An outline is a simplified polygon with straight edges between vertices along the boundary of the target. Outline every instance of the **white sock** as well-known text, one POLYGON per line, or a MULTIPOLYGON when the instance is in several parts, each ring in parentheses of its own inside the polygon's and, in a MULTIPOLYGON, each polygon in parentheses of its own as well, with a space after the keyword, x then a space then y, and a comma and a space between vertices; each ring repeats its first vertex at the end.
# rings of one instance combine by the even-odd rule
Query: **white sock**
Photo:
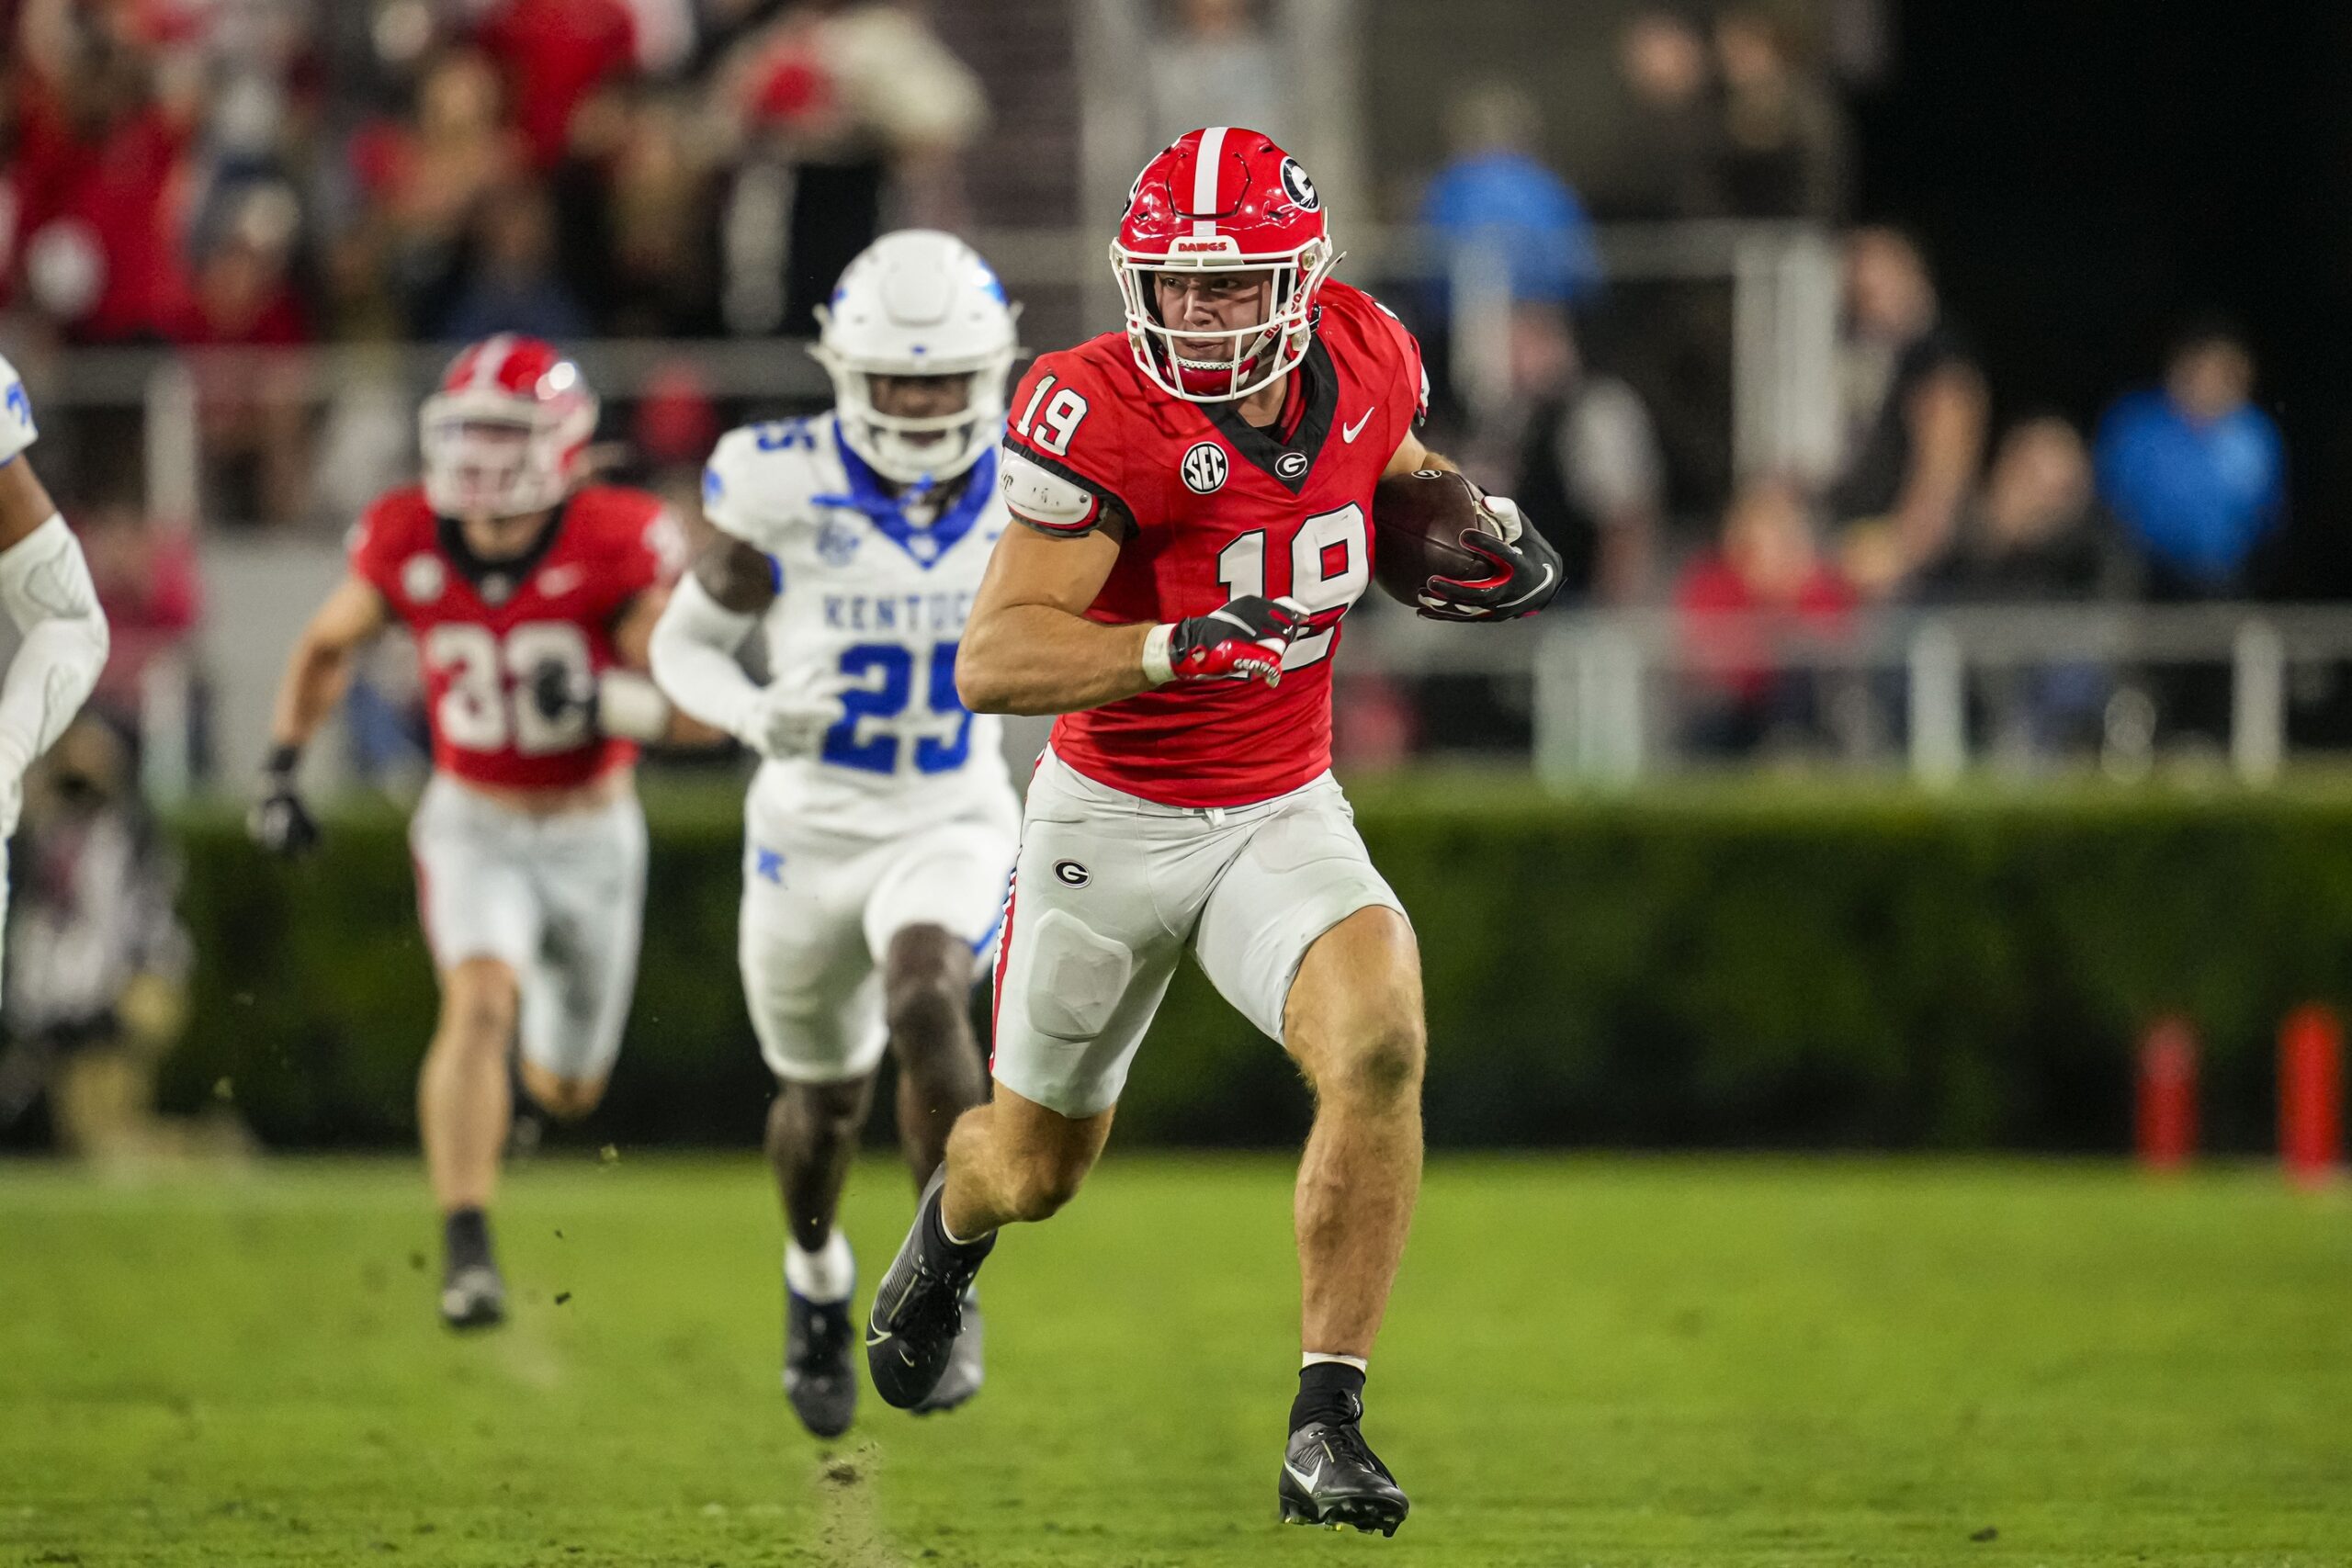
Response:
POLYGON ((812 1303, 830 1303, 847 1301, 854 1294, 855 1280, 854 1257, 845 1236, 837 1229, 831 1232, 823 1247, 813 1252, 804 1250, 795 1242, 787 1239, 783 1272, 791 1292, 812 1303))
POLYGON ((1366 1358, 1333 1353, 1305 1352, 1302 1357, 1301 1369, 1319 1363, 1335 1363, 1346 1365, 1362 1373, 1368 1371, 1368 1361, 1366 1358))

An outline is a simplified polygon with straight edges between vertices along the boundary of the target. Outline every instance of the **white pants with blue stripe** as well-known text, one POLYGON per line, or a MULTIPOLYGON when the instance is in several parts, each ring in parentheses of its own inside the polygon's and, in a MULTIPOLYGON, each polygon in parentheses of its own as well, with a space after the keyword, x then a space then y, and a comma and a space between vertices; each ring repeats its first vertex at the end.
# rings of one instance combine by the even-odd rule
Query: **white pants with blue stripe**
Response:
POLYGON ((747 818, 739 954, 748 1009, 768 1067, 782 1079, 831 1084, 860 1077, 875 1070, 887 1048, 880 966, 893 935, 912 925, 937 925, 972 945, 977 976, 991 964, 1019 832, 1011 797, 992 791, 966 814, 879 840, 795 834, 789 822, 754 804, 747 818))

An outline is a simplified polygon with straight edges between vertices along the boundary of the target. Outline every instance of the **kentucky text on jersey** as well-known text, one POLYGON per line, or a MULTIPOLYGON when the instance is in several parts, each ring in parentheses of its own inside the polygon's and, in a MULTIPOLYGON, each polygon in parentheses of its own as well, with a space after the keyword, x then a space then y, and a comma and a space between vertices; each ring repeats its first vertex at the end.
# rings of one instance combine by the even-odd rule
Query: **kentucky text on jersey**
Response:
POLYGON ((951 592, 881 595, 828 591, 823 599, 824 626, 830 630, 933 637, 960 636, 976 594, 970 589, 951 592))

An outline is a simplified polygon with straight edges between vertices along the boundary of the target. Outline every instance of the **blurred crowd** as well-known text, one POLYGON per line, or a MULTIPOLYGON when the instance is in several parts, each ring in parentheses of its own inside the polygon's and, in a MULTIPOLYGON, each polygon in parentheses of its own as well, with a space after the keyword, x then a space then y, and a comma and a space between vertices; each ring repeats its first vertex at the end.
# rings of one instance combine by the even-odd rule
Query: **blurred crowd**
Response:
MULTIPOLYGON (((1736 5, 1706 14, 1675 6, 1641 8, 1622 25, 1614 130, 1578 180, 1544 162, 1537 104, 1508 84, 1473 87, 1450 116, 1452 156, 1423 189, 1419 216, 1436 250, 1435 276, 1415 302, 1450 434, 1483 483, 1513 495, 1560 549, 1587 605, 1670 608, 1682 625, 1681 742, 1715 755, 1882 746, 1904 723, 1900 690, 1877 678, 1821 673, 1859 613, 1872 607, 2221 601, 2259 597, 2288 501, 2279 429, 2255 400, 2256 366, 2245 339, 2224 320, 2186 321, 2147 385, 2122 390, 2087 430, 2055 410, 2008 406, 1940 298, 1929 257, 1900 228, 1853 221, 1849 120, 1830 72, 1770 9, 1736 5), (1838 235, 1841 280, 1835 450, 1809 470, 1735 474, 1729 465, 1727 302, 1701 289, 1622 290, 1608 277, 1594 240, 1594 220, 1801 220, 1838 235), (1482 278, 1508 305, 1506 332, 1466 363, 1449 342, 1456 288, 1482 278)), ((2114 672, 2064 664, 1979 682, 1977 728, 2011 750, 2033 754, 2099 740, 2120 688, 2114 672)), ((2218 735, 2226 718, 2210 679, 2159 676, 2125 694, 2161 705, 2169 726, 2218 735)))
POLYGON ((316 341, 458 339, 503 327, 564 338, 803 330, 829 279, 875 229, 893 174, 922 211, 926 167, 967 142, 984 118, 978 84, 910 10, 855 0, 390 0, 323 6, 305 0, 20 0, 8 88, 7 210, 0 236, 8 295, 70 344, 290 344, 316 341))
MULTIPOLYGON (((1831 638, 1869 605, 2241 597, 2256 591, 2287 502, 2280 437, 2254 398, 2256 366, 2226 321, 2185 322, 2171 356, 2088 427, 2053 411, 2009 406, 1939 299, 1929 257, 1897 229, 1857 225, 1849 79, 1824 29, 1792 29, 1783 6, 1639 6, 1615 33, 1611 107, 1574 167, 1554 166, 1543 103, 1506 80, 1466 84, 1412 195, 1356 193, 1419 226, 1420 260, 1374 282, 1415 321, 1438 385, 1439 445, 1521 502, 1563 551, 1587 604, 1670 607, 1687 618, 1689 739, 1713 750, 1820 743, 1838 705, 1771 649, 1831 638), (1722 279, 1666 288, 1611 277, 1596 225, 1781 220, 1841 236, 1844 277, 1836 455, 1815 471, 1743 474, 1733 469, 1731 293, 1722 279), (1461 289, 1500 299, 1498 334, 1456 343, 1461 289)), ((943 41, 941 6, 900 0, 19 0, 0 11, 12 47, 0 96, 0 318, 11 346, 399 344, 519 330, 555 338, 805 336, 838 268, 883 227, 910 220, 968 226, 967 181, 990 113, 982 73, 943 41)), ((196 624, 202 600, 192 526, 347 517, 411 464, 413 389, 388 371, 299 387, 219 356, 196 360, 201 483, 188 516, 146 517, 137 422, 88 418, 89 440, 45 449, 44 473, 85 453, 70 488, 119 629, 106 696, 125 712, 196 624)), ((1296 17, 1279 0, 1139 0, 1138 153, 1195 123, 1269 124, 1345 186, 1349 119, 1304 104, 1296 17)), ((685 359, 630 389, 622 440, 647 482, 681 491, 724 418, 685 359)), ((2018 726, 2055 736, 2096 722, 2103 689, 2073 676, 2031 686, 2018 726)))

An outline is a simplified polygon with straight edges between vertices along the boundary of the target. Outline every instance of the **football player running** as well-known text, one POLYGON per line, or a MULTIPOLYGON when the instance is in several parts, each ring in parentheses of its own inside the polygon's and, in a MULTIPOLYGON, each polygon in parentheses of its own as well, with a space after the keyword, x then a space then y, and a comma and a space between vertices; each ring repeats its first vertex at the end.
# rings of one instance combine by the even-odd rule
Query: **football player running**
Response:
MULTIPOLYGON (((1018 816, 994 719, 976 719, 956 695, 957 650, 976 589, 1007 520, 996 478, 1015 321, 998 279, 977 253, 949 234, 913 230, 885 235, 850 264, 823 310, 817 355, 832 378, 838 405, 826 416, 741 428, 722 438, 707 468, 704 512, 718 533, 675 593, 652 642, 653 673, 680 709, 737 736, 763 760, 748 796, 739 956, 749 1011, 778 1089, 765 1138, 786 1222, 785 1389, 803 1423, 823 1438, 847 1429, 855 1403, 853 1256, 834 1217, 878 1065, 887 1052, 898 1064, 897 1122, 918 1190, 937 1170, 951 1125, 981 1098, 984 1076, 967 1015, 972 982, 994 942, 1016 846, 1018 816), (763 627, 769 683, 754 685, 734 656, 754 626, 763 627)), ((976 1393, 982 1377, 979 1314, 959 1292, 959 1332, 942 1343, 938 1375, 909 1404, 922 1412, 953 1407, 976 1393)))
POLYGON ((493 1325, 504 1317, 504 1292, 486 1221, 511 1121, 510 1052, 518 1040, 522 1087, 553 1118, 579 1119, 599 1102, 620 1045, 638 960, 647 852, 645 823, 632 786, 635 740, 661 739, 672 728, 666 703, 640 670, 682 547, 674 518, 648 492, 583 483, 582 453, 597 422, 597 402, 574 364, 538 340, 502 334, 464 349, 420 412, 423 482, 381 496, 352 531, 348 570, 298 639, 277 696, 263 793, 251 829, 264 847, 289 858, 312 849, 320 834, 296 784, 302 750, 341 701, 355 652, 396 620, 414 635, 424 674, 435 766, 410 828, 423 925, 440 982, 440 1016, 419 1076, 418 1111, 425 1163, 446 1231, 440 1314, 455 1329, 493 1325))
MULTIPOLYGON (((1284 1519, 1394 1532, 1408 1500, 1360 1432, 1364 1374, 1419 1190, 1424 1035, 1417 943, 1396 897, 1369 861, 1329 768, 1330 665, 1344 615, 1371 576, 1370 506, 1379 479, 1445 463, 1413 434, 1427 397, 1417 345, 1393 314, 1329 275, 1335 260, 1318 196, 1298 164, 1261 133, 1218 126, 1185 134, 1144 168, 1112 249, 1126 329, 1038 359, 1012 398, 1001 479, 1017 526, 998 546, 972 610, 957 679, 974 710, 1060 715, 1027 798, 1016 879, 997 966, 993 1100, 965 1114, 875 1302, 866 1338, 876 1389, 896 1405, 921 1402, 948 1363, 965 1295, 1003 1224, 1046 1219, 1073 1197, 1103 1146, 1130 1059, 1187 948, 1227 998, 1290 1053, 1313 1088, 1317 1110, 1295 1188, 1305 1353, 1278 1488, 1284 1519)), ((1484 498, 1492 533, 1463 536, 1492 570, 1476 581, 1431 581, 1422 613, 1442 620, 1498 621, 1540 609, 1561 580, 1558 559, 1504 499, 1484 498)))
POLYGON ((93 690, 109 653, 109 634, 82 549, 25 456, 38 434, 22 379, 6 358, 0 358, 0 604, 21 638, 0 683, 0 931, 5 931, 7 897, 6 840, 14 836, 21 810, 25 772, 64 731, 93 690))

